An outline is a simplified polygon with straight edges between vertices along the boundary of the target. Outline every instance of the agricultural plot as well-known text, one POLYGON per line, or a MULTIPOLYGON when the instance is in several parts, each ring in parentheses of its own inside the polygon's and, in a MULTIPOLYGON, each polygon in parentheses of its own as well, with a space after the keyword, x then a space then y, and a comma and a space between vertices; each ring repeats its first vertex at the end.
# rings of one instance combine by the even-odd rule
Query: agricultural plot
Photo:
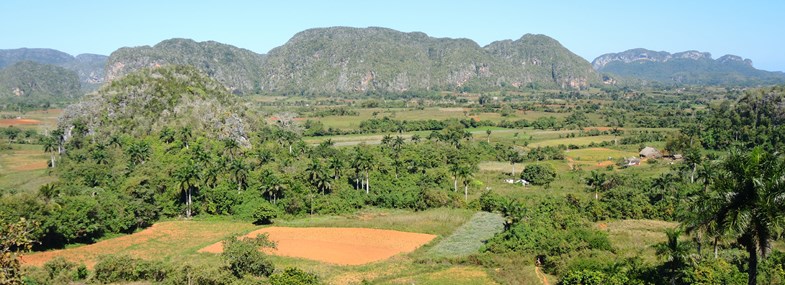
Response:
POLYGON ((0 189, 36 190, 42 185, 56 180, 56 177, 49 175, 47 168, 48 154, 44 153, 40 145, 18 144, 11 144, 12 150, 0 150, 0 189))
POLYGON ((482 247, 485 242, 504 229, 504 218, 498 214, 485 212, 479 212, 474 215, 470 221, 460 227, 452 234, 430 249, 429 254, 438 257, 456 257, 469 255, 476 252, 482 247))
POLYGON ((158 223, 139 232, 133 234, 105 240, 92 244, 57 250, 37 252, 22 257, 23 264, 29 266, 40 266, 53 258, 60 256, 72 262, 81 262, 92 268, 100 255, 115 254, 127 254, 135 257, 147 259, 157 259, 185 261, 194 256, 198 250, 217 241, 231 234, 241 234, 259 228, 249 223, 217 221, 170 221, 158 223))
POLYGON ((592 143, 600 143, 604 141, 612 141, 620 137, 608 135, 604 135, 602 136, 590 136, 570 138, 561 138, 539 141, 530 143, 528 147, 539 147, 554 146, 563 145, 567 146, 569 145, 584 146, 588 145, 592 143))
MULTIPOLYGON (((436 237, 435 235, 386 230, 361 228, 304 228, 270 227, 254 231, 244 236, 252 237, 262 234, 267 234, 270 240, 277 244, 276 248, 265 250, 269 254, 315 260, 328 263, 342 265, 359 265, 383 260, 398 254, 411 252, 436 237)), ((199 252, 222 253, 222 243, 218 242, 207 247, 200 249, 199 252)))

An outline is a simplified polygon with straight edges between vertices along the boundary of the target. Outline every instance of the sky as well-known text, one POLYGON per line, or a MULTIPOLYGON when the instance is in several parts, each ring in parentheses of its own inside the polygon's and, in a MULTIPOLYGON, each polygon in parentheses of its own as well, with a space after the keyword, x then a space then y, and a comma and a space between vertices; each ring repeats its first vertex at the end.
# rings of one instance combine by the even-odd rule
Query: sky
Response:
POLYGON ((589 61, 603 54, 637 48, 674 52, 697 50, 711 53, 714 59, 729 53, 751 59, 756 68, 785 72, 785 1, 772 0, 724 1, 683 0, 679 1, 612 1, 608 0, 558 1, 431 1, 423 0, 365 1, 345 0, 303 1, 291 0, 263 1, 137 0, 123 1, 103 0, 83 1, 1 0, 0 7, 0 49, 26 48, 52 48, 74 55, 84 53, 109 54, 120 47, 150 45, 172 38, 188 38, 200 41, 212 40, 263 53, 283 44, 296 33, 311 28, 337 26, 364 27, 384 27, 406 32, 420 31, 434 37, 468 38, 483 46, 497 40, 516 39, 527 33, 545 34, 559 41, 567 48, 589 61))

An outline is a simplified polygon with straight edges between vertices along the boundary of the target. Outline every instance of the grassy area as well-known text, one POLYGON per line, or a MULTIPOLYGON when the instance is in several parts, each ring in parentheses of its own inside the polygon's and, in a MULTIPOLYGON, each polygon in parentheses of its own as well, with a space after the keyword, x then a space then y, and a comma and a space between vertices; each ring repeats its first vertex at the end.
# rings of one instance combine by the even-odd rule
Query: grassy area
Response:
POLYGON ((568 138, 560 138, 540 141, 536 141, 529 144, 529 147, 544 147, 548 146, 569 145, 585 146, 594 143, 600 143, 606 141, 612 141, 620 137, 609 135, 605 135, 601 136, 591 136, 568 138))
POLYGON ((21 144, 11 144, 11 149, 0 150, 0 189, 14 189, 22 191, 27 191, 36 190, 42 185, 55 181, 56 177, 50 175, 46 165, 50 157, 48 154, 44 153, 41 145, 21 144))
POLYGON ((276 226, 301 227, 355 227, 383 229, 433 234, 443 236, 450 234, 458 227, 468 221, 469 221, 474 211, 463 209, 453 209, 441 208, 433 209, 417 212, 413 212, 405 210, 394 210, 370 208, 363 210, 351 215, 339 216, 317 216, 288 220, 276 221, 276 226))
POLYGON ((452 234, 430 249, 429 254, 438 257, 446 257, 465 256, 476 252, 482 247, 485 242, 504 229, 504 218, 498 214, 485 212, 479 212, 474 215, 471 220, 460 227, 452 234))
POLYGON ((656 260, 656 256, 655 251, 652 245, 666 241, 665 229, 677 227, 679 223, 653 220, 620 220, 622 221, 604 222, 597 225, 599 229, 607 231, 610 239, 618 255, 626 257, 641 256, 652 262, 656 260))

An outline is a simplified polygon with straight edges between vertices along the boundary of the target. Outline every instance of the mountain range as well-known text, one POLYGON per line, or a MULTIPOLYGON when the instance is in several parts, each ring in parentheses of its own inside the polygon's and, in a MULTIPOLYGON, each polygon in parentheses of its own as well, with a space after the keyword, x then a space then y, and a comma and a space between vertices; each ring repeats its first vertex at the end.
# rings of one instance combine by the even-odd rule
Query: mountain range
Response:
POLYGON ((755 69, 752 65, 752 61, 735 55, 726 55, 714 60, 710 53, 695 51, 688 51, 671 54, 663 51, 655 51, 639 48, 617 53, 604 54, 596 58, 592 63, 593 68, 599 72, 631 80, 642 82, 656 82, 668 84, 728 85, 743 85, 741 86, 776 84, 785 82, 785 72, 772 72, 755 69))
POLYGON ((54 80, 44 80, 42 76, 70 81, 75 73, 82 90, 93 90, 105 82, 115 80, 140 69, 165 65, 190 65, 221 83, 231 92, 237 94, 271 93, 292 94, 425 91, 430 90, 482 91, 503 88, 549 88, 578 89, 601 84, 644 84, 755 85, 785 83, 785 73, 764 71, 753 68, 751 60, 730 54, 713 60, 709 53, 694 51, 672 53, 638 49, 602 55, 591 63, 573 53, 555 40, 545 35, 526 34, 519 39, 496 41, 482 47, 470 39, 437 38, 418 32, 407 33, 385 28, 330 27, 305 30, 295 35, 283 45, 263 54, 214 41, 198 42, 187 39, 169 39, 152 46, 120 48, 108 56, 88 54, 74 56, 51 49, 23 49, 0 50, 0 96, 51 92, 69 84, 55 84, 54 80), (46 69, 22 62, 32 62, 59 67, 46 69), (25 80, 37 81, 25 89, 20 87, 25 80))

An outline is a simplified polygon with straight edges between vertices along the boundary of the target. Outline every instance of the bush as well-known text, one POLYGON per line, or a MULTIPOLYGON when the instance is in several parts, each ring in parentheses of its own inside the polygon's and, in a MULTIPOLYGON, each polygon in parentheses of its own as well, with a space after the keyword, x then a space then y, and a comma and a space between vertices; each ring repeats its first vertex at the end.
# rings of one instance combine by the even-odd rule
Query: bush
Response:
POLYGON ((490 212, 502 212, 505 206, 509 203, 509 199, 505 197, 490 191, 484 191, 481 195, 477 201, 480 210, 490 212))
POLYGON ((165 279, 169 270, 166 265, 160 262, 152 261, 147 261, 130 257, 126 255, 108 255, 106 256, 101 256, 94 267, 95 274, 93 278, 98 281, 104 283, 109 283, 146 280, 151 281, 161 281, 165 279))
POLYGON ((251 238, 240 239, 235 235, 229 237, 223 241, 223 251, 222 256, 226 263, 227 267, 235 276, 240 277, 247 274, 255 276, 268 276, 274 271, 274 267, 272 263, 265 254, 258 250, 263 247, 274 248, 275 244, 269 240, 266 234, 251 238))
POLYGON ((268 202, 265 201, 258 204, 257 208, 253 211, 252 216, 254 222, 253 223, 258 225, 265 224, 271 224, 273 219, 278 217, 280 210, 275 206, 268 202))
POLYGON ((291 267, 286 269, 281 273, 272 275, 270 278, 270 283, 273 285, 304 285, 321 284, 317 275, 310 273, 304 271, 298 268, 291 267))
POLYGON ((549 164, 530 164, 525 168, 521 174, 521 178, 528 181, 534 185, 547 185, 554 181, 556 176, 556 172, 554 168, 549 164))
POLYGON ((169 274, 163 284, 173 285, 188 284, 213 285, 238 284, 237 279, 231 272, 221 267, 218 267, 207 264, 195 266, 190 264, 185 264, 169 274))

